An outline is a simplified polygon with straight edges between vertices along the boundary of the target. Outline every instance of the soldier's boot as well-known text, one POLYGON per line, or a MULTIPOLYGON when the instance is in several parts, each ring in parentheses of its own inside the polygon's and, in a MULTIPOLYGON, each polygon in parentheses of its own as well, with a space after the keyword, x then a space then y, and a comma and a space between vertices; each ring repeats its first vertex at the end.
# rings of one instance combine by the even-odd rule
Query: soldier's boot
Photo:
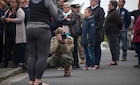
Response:
POLYGON ((85 64, 85 59, 81 59, 80 64, 85 64))
POLYGON ((71 66, 66 66, 68 67, 64 67, 64 77, 69 77, 70 75, 71 66))
POLYGON ((80 64, 85 64, 85 58, 82 46, 79 50, 79 54, 80 58, 81 59, 80 64))

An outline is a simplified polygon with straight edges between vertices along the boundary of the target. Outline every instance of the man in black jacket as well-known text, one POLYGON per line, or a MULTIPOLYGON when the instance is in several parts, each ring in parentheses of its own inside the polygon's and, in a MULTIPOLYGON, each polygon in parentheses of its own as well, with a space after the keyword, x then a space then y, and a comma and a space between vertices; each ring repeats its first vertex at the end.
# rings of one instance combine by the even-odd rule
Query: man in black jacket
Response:
POLYGON ((101 54, 101 47, 100 46, 102 41, 103 43, 104 37, 104 31, 103 26, 105 13, 102 7, 100 7, 100 0, 90 0, 90 4, 91 6, 89 7, 93 9, 93 14, 95 18, 96 23, 95 21, 96 29, 96 33, 95 48, 95 65, 94 69, 98 69, 100 64, 101 54))

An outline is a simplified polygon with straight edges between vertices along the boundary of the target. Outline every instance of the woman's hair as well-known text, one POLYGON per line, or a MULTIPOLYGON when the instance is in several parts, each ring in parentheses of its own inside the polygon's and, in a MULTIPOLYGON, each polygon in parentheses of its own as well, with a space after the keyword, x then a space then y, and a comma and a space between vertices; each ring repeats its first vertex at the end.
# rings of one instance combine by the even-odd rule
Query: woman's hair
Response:
POLYGON ((71 7, 71 4, 68 2, 66 2, 62 5, 65 6, 71 7))
POLYGON ((93 12, 92 9, 88 7, 89 8, 84 9, 87 10, 92 16, 93 12))
POLYGON ((118 4, 119 3, 115 0, 110 0, 110 2, 112 5, 113 6, 114 6, 115 10, 117 8, 118 4))

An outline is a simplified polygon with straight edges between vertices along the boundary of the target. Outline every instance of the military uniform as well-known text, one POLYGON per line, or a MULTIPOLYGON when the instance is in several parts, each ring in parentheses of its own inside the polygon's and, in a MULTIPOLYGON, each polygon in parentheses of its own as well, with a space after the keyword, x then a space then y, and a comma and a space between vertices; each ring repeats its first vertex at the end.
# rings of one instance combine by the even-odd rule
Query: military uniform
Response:
POLYGON ((56 36, 54 36, 51 40, 51 47, 50 52, 52 55, 53 56, 49 57, 47 62, 49 66, 53 67, 57 67, 61 66, 64 67, 71 66, 73 63, 72 51, 74 46, 73 42, 73 38, 69 36, 65 37, 67 38, 63 40, 67 43, 60 43, 56 38, 56 36))

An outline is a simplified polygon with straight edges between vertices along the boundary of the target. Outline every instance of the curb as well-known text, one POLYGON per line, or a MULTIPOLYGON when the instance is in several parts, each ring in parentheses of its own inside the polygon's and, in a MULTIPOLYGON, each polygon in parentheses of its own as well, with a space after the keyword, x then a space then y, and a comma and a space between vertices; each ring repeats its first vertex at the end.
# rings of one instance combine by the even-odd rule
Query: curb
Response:
POLYGON ((23 69, 20 67, 13 69, 9 71, 7 71, 1 74, 3 75, 0 75, 0 82, 2 82, 4 80, 10 78, 8 77, 12 77, 21 73, 23 73, 23 69))

